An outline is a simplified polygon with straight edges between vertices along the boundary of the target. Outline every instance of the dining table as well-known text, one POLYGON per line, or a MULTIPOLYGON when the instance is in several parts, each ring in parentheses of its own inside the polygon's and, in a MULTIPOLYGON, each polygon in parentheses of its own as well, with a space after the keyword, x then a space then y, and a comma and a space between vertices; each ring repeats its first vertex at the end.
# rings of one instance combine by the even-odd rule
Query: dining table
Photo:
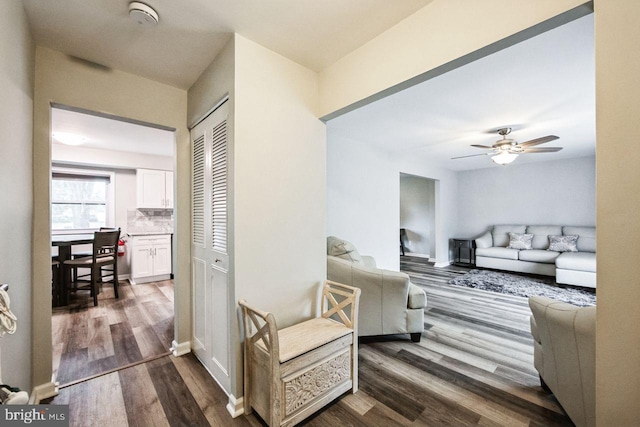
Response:
POLYGON ((60 264, 61 274, 54 276, 53 292, 57 294, 57 298, 54 298, 54 302, 57 302, 56 306, 64 306, 68 304, 66 288, 71 282, 70 272, 63 267, 65 261, 72 259, 72 247, 78 245, 92 244, 94 240, 94 233, 87 233, 85 234, 70 234, 52 235, 51 240, 51 245, 58 248, 58 260, 60 264))

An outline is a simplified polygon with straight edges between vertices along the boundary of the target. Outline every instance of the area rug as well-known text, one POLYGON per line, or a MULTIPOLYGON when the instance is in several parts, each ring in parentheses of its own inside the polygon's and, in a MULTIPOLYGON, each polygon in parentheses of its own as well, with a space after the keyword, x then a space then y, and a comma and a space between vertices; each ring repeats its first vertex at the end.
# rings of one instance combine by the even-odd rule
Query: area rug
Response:
POLYGON ((596 295, 590 292, 569 287, 564 288, 556 285, 554 278, 532 277, 494 271, 474 269, 459 277, 449 280, 449 284, 506 294, 528 297, 535 296, 542 296, 565 302, 579 306, 585 306, 596 305, 596 295))

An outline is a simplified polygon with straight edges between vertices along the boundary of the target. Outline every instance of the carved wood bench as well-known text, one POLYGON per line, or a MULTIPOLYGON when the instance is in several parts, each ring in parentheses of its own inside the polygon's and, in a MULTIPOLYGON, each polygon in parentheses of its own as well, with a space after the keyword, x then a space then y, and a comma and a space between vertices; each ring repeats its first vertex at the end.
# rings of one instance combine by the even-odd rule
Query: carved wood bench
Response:
POLYGON ((350 389, 354 393, 358 390, 357 375, 357 324, 360 289, 332 282, 326 280, 322 294, 322 317, 305 321, 277 331, 274 315, 251 307, 243 299, 238 302, 242 308, 245 334, 244 345, 244 412, 248 415, 254 409, 270 427, 295 425, 350 389))

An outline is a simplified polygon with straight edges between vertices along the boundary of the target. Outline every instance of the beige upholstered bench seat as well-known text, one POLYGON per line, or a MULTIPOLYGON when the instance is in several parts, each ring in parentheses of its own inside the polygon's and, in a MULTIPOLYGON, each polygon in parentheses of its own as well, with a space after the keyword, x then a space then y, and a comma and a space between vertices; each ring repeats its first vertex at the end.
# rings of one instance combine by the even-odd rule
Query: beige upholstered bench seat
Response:
POLYGON ((273 314, 251 307, 243 300, 238 301, 243 313, 244 333, 244 411, 247 416, 255 410, 270 427, 287 427, 296 425, 350 389, 354 394, 358 389, 358 338, 357 330, 360 289, 325 280, 322 295, 321 316, 278 330, 273 314))
MULTIPOLYGON (((353 329, 347 327, 343 324, 334 320, 325 318, 314 318, 280 330, 278 330, 279 354, 279 362, 283 363, 342 337, 353 333, 353 329)), ((256 345, 266 352, 267 350, 263 341, 257 341, 256 345)))

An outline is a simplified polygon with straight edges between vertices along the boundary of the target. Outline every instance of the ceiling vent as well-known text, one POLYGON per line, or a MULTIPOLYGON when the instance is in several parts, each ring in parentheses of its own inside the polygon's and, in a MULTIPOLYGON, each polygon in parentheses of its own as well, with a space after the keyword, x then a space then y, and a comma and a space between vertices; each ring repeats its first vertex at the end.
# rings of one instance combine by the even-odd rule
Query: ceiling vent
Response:
POLYGON ((154 9, 147 5, 143 3, 139 2, 131 2, 129 5, 129 15, 132 20, 138 24, 144 26, 149 27, 157 25, 159 17, 157 13, 154 9))

